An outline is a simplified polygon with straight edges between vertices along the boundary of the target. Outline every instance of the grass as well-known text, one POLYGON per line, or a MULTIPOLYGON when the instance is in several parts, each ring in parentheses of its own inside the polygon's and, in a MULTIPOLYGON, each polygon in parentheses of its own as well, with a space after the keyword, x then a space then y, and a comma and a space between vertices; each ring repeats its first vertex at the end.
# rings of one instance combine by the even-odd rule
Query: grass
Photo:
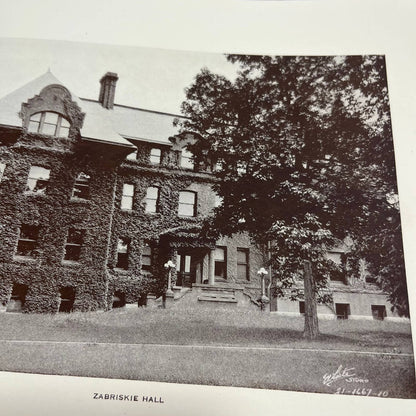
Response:
POLYGON ((364 385, 358 384, 353 386, 371 388, 375 396, 378 391, 388 391, 389 397, 416 397, 413 356, 410 325, 403 323, 372 321, 320 321, 320 338, 310 343, 302 337, 303 319, 283 317, 254 311, 241 313, 205 310, 135 309, 104 312, 79 313, 52 315, 0 314, 1 335, 0 346, 0 370, 97 377, 150 380, 154 381, 221 385, 333 393, 342 387, 347 391, 352 391, 350 384, 340 380, 330 386, 323 385, 322 378, 325 373, 332 373, 340 366, 354 367, 357 375, 369 381, 364 385), (393 355, 359 354, 359 352, 387 352, 393 355), (259 349, 262 347, 276 347, 281 349, 259 349))
POLYGON ((85 341, 95 342, 176 344, 219 345, 283 346, 301 348, 347 349, 367 351, 412 353, 412 345, 410 325, 401 323, 380 321, 325 320, 320 322, 321 335, 317 341, 309 342, 302 337, 303 317, 285 317, 253 311, 240 312, 201 310, 141 309, 137 308, 132 310, 124 309, 105 312, 76 313, 51 315, 1 314, 0 319, 2 331, 1 338, 12 340, 85 341))

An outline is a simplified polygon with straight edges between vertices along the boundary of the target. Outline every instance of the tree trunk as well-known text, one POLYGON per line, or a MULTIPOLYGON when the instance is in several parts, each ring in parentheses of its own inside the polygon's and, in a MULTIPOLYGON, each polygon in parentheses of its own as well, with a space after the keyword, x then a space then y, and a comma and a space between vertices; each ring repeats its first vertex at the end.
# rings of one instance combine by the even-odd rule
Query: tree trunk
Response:
POLYGON ((304 286, 305 308, 305 316, 304 337, 311 340, 316 338, 319 334, 318 320, 317 313, 316 290, 316 286, 314 277, 313 277, 311 265, 310 261, 304 261, 304 286))

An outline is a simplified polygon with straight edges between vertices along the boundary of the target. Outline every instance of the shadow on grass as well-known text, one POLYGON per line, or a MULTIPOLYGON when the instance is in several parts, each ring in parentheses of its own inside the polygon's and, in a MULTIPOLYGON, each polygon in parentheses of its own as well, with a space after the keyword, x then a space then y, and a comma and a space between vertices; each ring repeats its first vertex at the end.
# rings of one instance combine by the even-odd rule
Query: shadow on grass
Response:
POLYGON ((2 329, 1 340, 11 340, 72 342, 88 342, 134 344, 224 345, 230 345, 240 347, 249 346, 323 349, 412 353, 412 345, 410 327, 403 325, 393 325, 387 322, 342 322, 338 321, 320 322, 321 335, 311 342, 303 337, 303 318, 283 318, 264 314, 248 313, 244 314, 198 312, 191 311, 149 310, 122 310, 122 311, 79 313, 65 315, 0 314, 0 325, 2 329))

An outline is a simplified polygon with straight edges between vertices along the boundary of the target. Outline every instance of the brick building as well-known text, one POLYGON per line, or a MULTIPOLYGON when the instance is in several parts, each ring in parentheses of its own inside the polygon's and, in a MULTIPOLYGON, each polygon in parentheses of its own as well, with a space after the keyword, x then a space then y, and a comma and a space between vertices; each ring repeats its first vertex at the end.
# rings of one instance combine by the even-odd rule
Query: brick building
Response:
MULTIPOLYGON (((168 271, 164 266, 169 259, 177 266, 170 271, 174 296, 168 297, 169 307, 218 307, 259 308, 260 284, 258 270, 267 262, 265 251, 253 245, 245 234, 214 241, 199 238, 198 233, 203 219, 219 202, 211 186, 214 180, 209 167, 193 159, 186 147, 193 135, 179 135, 173 124, 174 115, 114 104, 117 75, 110 72, 103 76, 98 100, 79 99, 49 72, 0 100, 0 278, 0 305, 7 311, 47 312, 107 309, 128 305, 157 305, 160 300, 148 295, 162 293, 168 280, 168 271)), ((394 317, 384 296, 376 286, 361 276, 353 282, 331 282, 335 305, 318 307, 323 315, 342 317, 355 316, 374 318, 394 317)), ((302 314, 302 302, 294 302, 284 299, 272 299, 271 310, 284 314, 302 314)), ((334 261, 340 253, 333 252, 334 261)))

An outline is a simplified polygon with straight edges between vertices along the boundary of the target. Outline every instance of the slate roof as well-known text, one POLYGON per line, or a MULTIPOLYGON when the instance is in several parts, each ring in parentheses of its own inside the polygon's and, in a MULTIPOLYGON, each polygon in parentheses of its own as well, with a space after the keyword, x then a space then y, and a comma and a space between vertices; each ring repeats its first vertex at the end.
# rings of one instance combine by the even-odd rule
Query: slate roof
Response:
MULTIPOLYGON (((81 132, 81 136, 86 139, 90 139, 119 145, 132 146, 128 139, 132 139, 170 145, 169 138, 177 134, 178 130, 173 124, 174 119, 182 116, 115 104, 113 109, 104 109, 98 101, 78 97, 70 92, 72 100, 77 103, 85 115, 84 122, 81 132)), ((0 99, 0 124, 15 127, 22 127, 22 121, 19 115, 22 103, 40 93, 42 89, 51 84, 66 86, 49 71, 4 97, 0 99)))
POLYGON ((98 101, 87 99, 81 99, 82 103, 81 106, 86 113, 90 114, 99 113, 110 121, 113 129, 117 131, 123 138, 140 140, 170 145, 172 145, 168 138, 178 134, 178 129, 172 125, 175 118, 181 118, 181 116, 172 114, 164 113, 137 108, 114 104, 113 109, 109 110, 102 107, 98 101))

